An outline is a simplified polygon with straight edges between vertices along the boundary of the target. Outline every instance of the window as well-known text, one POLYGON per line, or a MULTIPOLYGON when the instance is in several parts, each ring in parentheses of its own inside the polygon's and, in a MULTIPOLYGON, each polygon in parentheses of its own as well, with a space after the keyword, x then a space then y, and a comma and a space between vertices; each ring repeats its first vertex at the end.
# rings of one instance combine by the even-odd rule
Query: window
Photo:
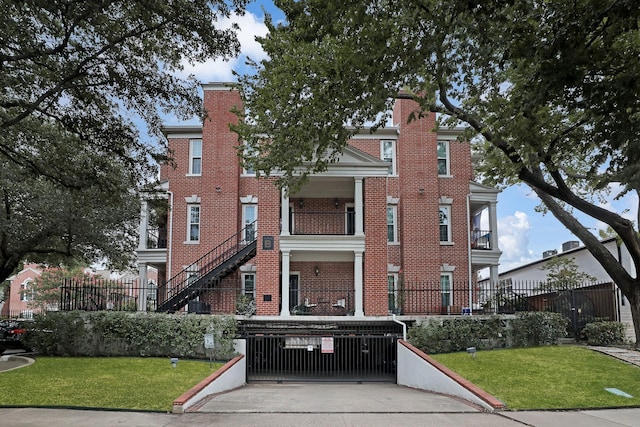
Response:
POLYGON ((188 242, 199 242, 200 238, 200 205, 194 205, 188 205, 188 242))
POLYGON ((449 154, 449 141, 437 141, 437 151, 438 171, 438 175, 445 176, 450 175, 449 154))
POLYGON ((252 297, 250 298, 255 298, 255 273, 242 273, 242 294, 245 295, 252 297))
POLYGON ((20 300, 24 302, 29 302, 33 300, 33 291, 30 280, 26 280, 25 282, 20 285, 20 300))
POLYGON ((202 169, 202 140, 199 139, 195 140, 190 140, 189 153, 189 175, 201 175, 202 169))
POLYGON ((442 206, 442 204, 439 208, 439 226, 440 242, 451 242, 450 211, 450 206, 442 206))
POLYGON ((253 204, 244 204, 243 207, 243 224, 244 232, 243 239, 247 241, 251 241, 256 239, 257 223, 256 224, 257 216, 257 205, 253 204))
POLYGON ((398 274, 388 274, 388 310, 391 312, 395 312, 399 311, 399 307, 398 290, 398 274))
POLYGON ((381 160, 392 163, 389 168, 388 175, 396 175, 396 158, 395 145, 395 141, 387 140, 383 140, 381 143, 381 160))
MULTIPOLYGON (((251 157, 253 157, 254 149, 245 143, 244 146, 244 157, 245 159, 251 157)), ((243 160, 243 170, 242 174, 245 175, 255 175, 255 170, 251 167, 245 167, 249 165, 244 164, 247 160, 243 160)))
POLYGON ((442 307, 448 307, 452 305, 452 286, 451 288, 452 280, 452 273, 441 273, 440 279, 441 299, 442 303, 442 307))
POLYGON ((397 228, 397 206, 387 206, 387 235, 389 243, 398 243, 397 228))

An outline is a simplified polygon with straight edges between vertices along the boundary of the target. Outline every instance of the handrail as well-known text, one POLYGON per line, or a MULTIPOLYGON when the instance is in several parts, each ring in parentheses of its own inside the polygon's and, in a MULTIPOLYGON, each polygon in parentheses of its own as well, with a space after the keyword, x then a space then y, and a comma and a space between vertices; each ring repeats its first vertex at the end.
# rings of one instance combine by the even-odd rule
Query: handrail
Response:
POLYGON ((247 246, 255 242, 257 238, 256 226, 257 220, 250 224, 230 237, 207 253, 195 261, 158 287, 158 297, 163 296, 163 303, 169 300, 197 282, 199 278, 206 276, 211 271, 247 246))

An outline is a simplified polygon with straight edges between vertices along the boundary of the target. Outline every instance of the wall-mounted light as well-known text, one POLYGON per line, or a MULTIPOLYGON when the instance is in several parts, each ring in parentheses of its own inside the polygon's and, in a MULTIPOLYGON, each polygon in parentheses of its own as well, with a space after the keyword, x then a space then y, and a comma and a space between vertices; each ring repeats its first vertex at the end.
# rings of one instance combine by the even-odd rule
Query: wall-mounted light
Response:
POLYGON ((334 205, 335 209, 338 209, 339 205, 339 200, 336 198, 334 201, 334 205))
POLYGON ((218 194, 219 193, 221 192, 221 187, 217 186, 216 188, 215 186, 215 190, 218 194))
POLYGON ((314 269, 315 275, 318 276, 319 274, 319 267, 316 265, 314 269))
POLYGON ((302 208, 304 207, 304 203, 303 199, 299 199, 298 204, 299 208, 303 209, 302 208))
POLYGON ((425 191, 424 188, 419 188, 419 190, 418 190, 420 195, 423 195, 425 191))

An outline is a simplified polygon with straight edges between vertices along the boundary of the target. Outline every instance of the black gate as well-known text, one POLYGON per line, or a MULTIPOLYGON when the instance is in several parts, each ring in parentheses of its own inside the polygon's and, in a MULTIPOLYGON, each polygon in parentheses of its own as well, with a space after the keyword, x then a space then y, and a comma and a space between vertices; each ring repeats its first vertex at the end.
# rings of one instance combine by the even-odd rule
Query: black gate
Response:
POLYGON ((299 381, 354 382, 396 382, 396 334, 382 335, 367 334, 353 335, 339 335, 335 336, 312 334, 262 334, 246 336, 247 350, 247 382, 267 381, 272 382, 299 381))

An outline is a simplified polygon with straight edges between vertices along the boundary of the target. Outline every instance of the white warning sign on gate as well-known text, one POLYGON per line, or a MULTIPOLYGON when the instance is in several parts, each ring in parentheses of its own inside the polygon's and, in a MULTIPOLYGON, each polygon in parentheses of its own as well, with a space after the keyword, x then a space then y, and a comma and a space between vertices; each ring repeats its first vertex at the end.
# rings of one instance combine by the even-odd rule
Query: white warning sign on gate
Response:
POLYGON ((334 352, 334 341, 333 337, 323 337, 321 343, 321 353, 329 354, 333 354, 334 352))

